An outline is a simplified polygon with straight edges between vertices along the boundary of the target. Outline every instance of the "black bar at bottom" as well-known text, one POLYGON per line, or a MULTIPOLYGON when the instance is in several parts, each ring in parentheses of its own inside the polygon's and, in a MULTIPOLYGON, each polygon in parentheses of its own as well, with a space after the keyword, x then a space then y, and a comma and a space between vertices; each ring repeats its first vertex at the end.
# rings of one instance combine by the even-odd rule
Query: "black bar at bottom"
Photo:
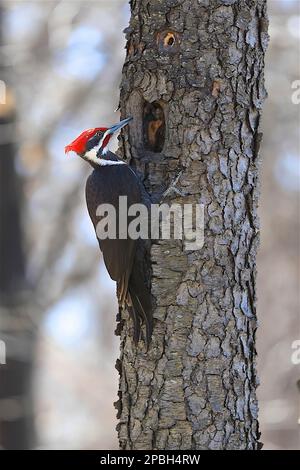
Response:
POLYGON ((300 451, 267 451, 263 450, 259 451, 177 451, 135 451, 101 450, 85 451, 43 450, 21 451, 4 451, 0 452, 0 466, 5 463, 10 464, 20 462, 23 467, 27 463, 32 464, 37 463, 41 465, 60 465, 69 466, 73 468, 84 467, 91 467, 96 468, 105 465, 120 466, 124 468, 136 468, 141 466, 156 465, 186 465, 197 466, 214 464, 218 462, 232 464, 236 463, 246 465, 248 464, 263 463, 270 465, 279 466, 290 464, 298 464, 300 451))

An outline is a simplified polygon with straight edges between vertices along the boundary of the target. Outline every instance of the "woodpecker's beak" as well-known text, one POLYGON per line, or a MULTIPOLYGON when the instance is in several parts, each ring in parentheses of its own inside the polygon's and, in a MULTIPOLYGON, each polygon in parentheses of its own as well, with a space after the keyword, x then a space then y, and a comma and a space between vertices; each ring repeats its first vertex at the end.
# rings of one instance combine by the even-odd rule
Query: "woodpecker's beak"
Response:
POLYGON ((134 119, 131 117, 129 117, 125 119, 114 125, 109 128, 106 132, 107 135, 112 134, 121 129, 129 123, 129 122, 134 119))

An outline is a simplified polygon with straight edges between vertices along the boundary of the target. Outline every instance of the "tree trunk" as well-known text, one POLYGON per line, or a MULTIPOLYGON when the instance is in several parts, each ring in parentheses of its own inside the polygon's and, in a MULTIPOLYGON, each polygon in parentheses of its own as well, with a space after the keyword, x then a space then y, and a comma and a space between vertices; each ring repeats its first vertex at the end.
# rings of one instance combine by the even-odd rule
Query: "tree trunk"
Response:
MULTIPOLYGON (((0 65, 1 79, 5 85, 4 103, 0 105, 0 250, 0 337, 1 345, 5 344, 5 357, 0 359, 0 449, 27 449, 31 447, 33 438, 33 415, 31 393, 31 377, 33 361, 33 356, 32 352, 34 345, 33 337, 27 322, 24 322, 24 310, 22 306, 24 299, 21 295, 25 285, 25 261, 21 223, 21 213, 23 196, 21 188, 21 183, 16 170, 16 120, 15 97, 8 83, 11 70, 0 65)), ((0 4, 0 36, 3 11, 0 4)), ((2 36, 0 41, 2 45, 2 36)))
MULTIPOLYGON (((16 136, 14 97, 10 89, 7 85, 7 80, 3 80, 7 75, 4 70, 0 65, 1 76, 4 86, 4 97, 5 103, 0 105, 0 127, 1 131, 0 138, 0 201, 0 255, 1 259, 0 268, 0 299, 3 301, 15 293, 19 288, 24 280, 24 256, 23 256, 20 215, 21 209, 20 203, 21 199, 20 182, 17 176, 15 166, 15 144, 14 140, 16 136)), ((0 6, 0 27, 1 23, 2 11, 0 6)), ((0 30, 0 45, 1 43, 1 32, 0 30)))
POLYGON ((266 0, 131 0, 131 23, 127 30, 127 53, 121 85, 121 117, 133 115, 134 121, 120 143, 120 150, 141 177, 147 190, 155 202, 175 179, 177 192, 173 191, 170 203, 200 203, 204 205, 204 246, 198 250, 186 250, 182 240, 153 240, 151 255, 151 285, 156 304, 154 312, 155 326, 151 345, 148 352, 141 341, 136 349, 132 341, 131 322, 126 318, 121 330, 121 357, 117 367, 120 373, 118 440, 122 449, 260 449, 257 414, 255 352, 256 310, 255 280, 259 222, 257 216, 259 149, 261 135, 258 130, 262 105, 265 95, 263 74, 265 50, 268 42, 266 0))

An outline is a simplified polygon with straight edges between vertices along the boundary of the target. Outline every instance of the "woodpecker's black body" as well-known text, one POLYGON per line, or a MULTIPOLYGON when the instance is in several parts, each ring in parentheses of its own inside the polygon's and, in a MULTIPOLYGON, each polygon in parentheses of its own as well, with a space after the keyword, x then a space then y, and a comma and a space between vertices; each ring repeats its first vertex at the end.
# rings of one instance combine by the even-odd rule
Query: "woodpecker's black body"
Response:
MULTIPOLYGON (((142 184, 132 169, 114 154, 108 151, 108 146, 111 136, 129 123, 133 119, 129 117, 110 127, 100 127, 88 129, 80 134, 75 140, 65 147, 65 152, 74 152, 83 159, 91 164, 94 170, 87 180, 86 189, 86 198, 88 210, 97 235, 97 226, 101 219, 97 214, 97 209, 104 204, 110 204, 115 210, 117 218, 111 222, 116 225, 116 234, 107 238, 98 238, 100 248, 103 254, 105 264, 112 279, 117 282, 117 293, 120 309, 127 307, 134 323, 134 339, 137 344, 140 337, 141 323, 146 323, 146 340, 148 346, 150 341, 153 327, 151 297, 149 285, 149 269, 150 240, 134 239, 128 235, 128 226, 131 218, 128 216, 125 228, 125 235, 119 236, 120 215, 119 210, 119 196, 127 196, 126 213, 132 204, 143 203, 149 210, 151 202, 142 184)), ((149 224, 149 219, 145 222, 149 224)))
MULTIPOLYGON (((146 326, 146 340, 149 345, 153 327, 152 316, 151 295, 147 284, 148 272, 147 260, 148 256, 148 245, 146 241, 140 239, 134 240, 129 237, 121 240, 118 236, 118 223, 117 226, 117 239, 98 239, 106 267, 111 277, 117 284, 117 295, 120 308, 128 308, 134 323, 134 339, 137 344, 140 337, 140 329, 142 321, 146 326)), ((86 198, 88 211, 95 229, 100 219, 96 214, 98 206, 102 204, 111 204, 116 210, 117 215, 119 210, 119 196, 127 196, 127 206, 138 203, 145 202, 145 195, 140 181, 132 169, 126 164, 109 164, 109 161, 119 161, 118 157, 111 152, 107 152, 102 158, 108 164, 100 165, 90 162, 94 169, 86 184, 86 198)), ((130 222, 130 217, 128 217, 128 225, 130 222)))

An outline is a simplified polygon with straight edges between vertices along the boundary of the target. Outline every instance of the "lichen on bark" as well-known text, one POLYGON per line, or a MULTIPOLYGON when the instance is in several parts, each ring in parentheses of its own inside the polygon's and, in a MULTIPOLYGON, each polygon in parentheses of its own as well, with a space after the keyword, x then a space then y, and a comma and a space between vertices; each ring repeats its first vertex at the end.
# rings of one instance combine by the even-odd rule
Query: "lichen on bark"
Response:
MULTIPOLYGON (((141 177, 147 190, 155 202, 178 175, 177 187, 182 194, 173 193, 170 201, 182 204, 189 202, 204 204, 205 214, 205 242, 202 250, 186 251, 181 240, 153 241, 151 253, 151 286, 156 305, 154 312, 155 326, 151 347, 147 350, 141 341, 137 348, 133 345, 130 322, 127 317, 121 332, 121 355, 118 364, 120 383, 118 407, 120 420, 118 426, 120 448, 128 449, 257 449, 259 445, 256 390, 257 378, 255 363, 256 300, 255 285, 259 223, 257 215, 258 195, 259 144, 261 137, 259 130, 260 113, 265 96, 263 73, 265 51, 268 43, 266 0, 131 0, 131 25, 126 29, 127 54, 123 70, 120 102, 122 116, 132 115, 135 119, 120 141, 120 151, 141 177), (164 112, 163 151, 155 152, 149 148, 145 136, 145 109, 150 103, 164 112)), ((151 124, 154 133, 161 126, 151 124)))

